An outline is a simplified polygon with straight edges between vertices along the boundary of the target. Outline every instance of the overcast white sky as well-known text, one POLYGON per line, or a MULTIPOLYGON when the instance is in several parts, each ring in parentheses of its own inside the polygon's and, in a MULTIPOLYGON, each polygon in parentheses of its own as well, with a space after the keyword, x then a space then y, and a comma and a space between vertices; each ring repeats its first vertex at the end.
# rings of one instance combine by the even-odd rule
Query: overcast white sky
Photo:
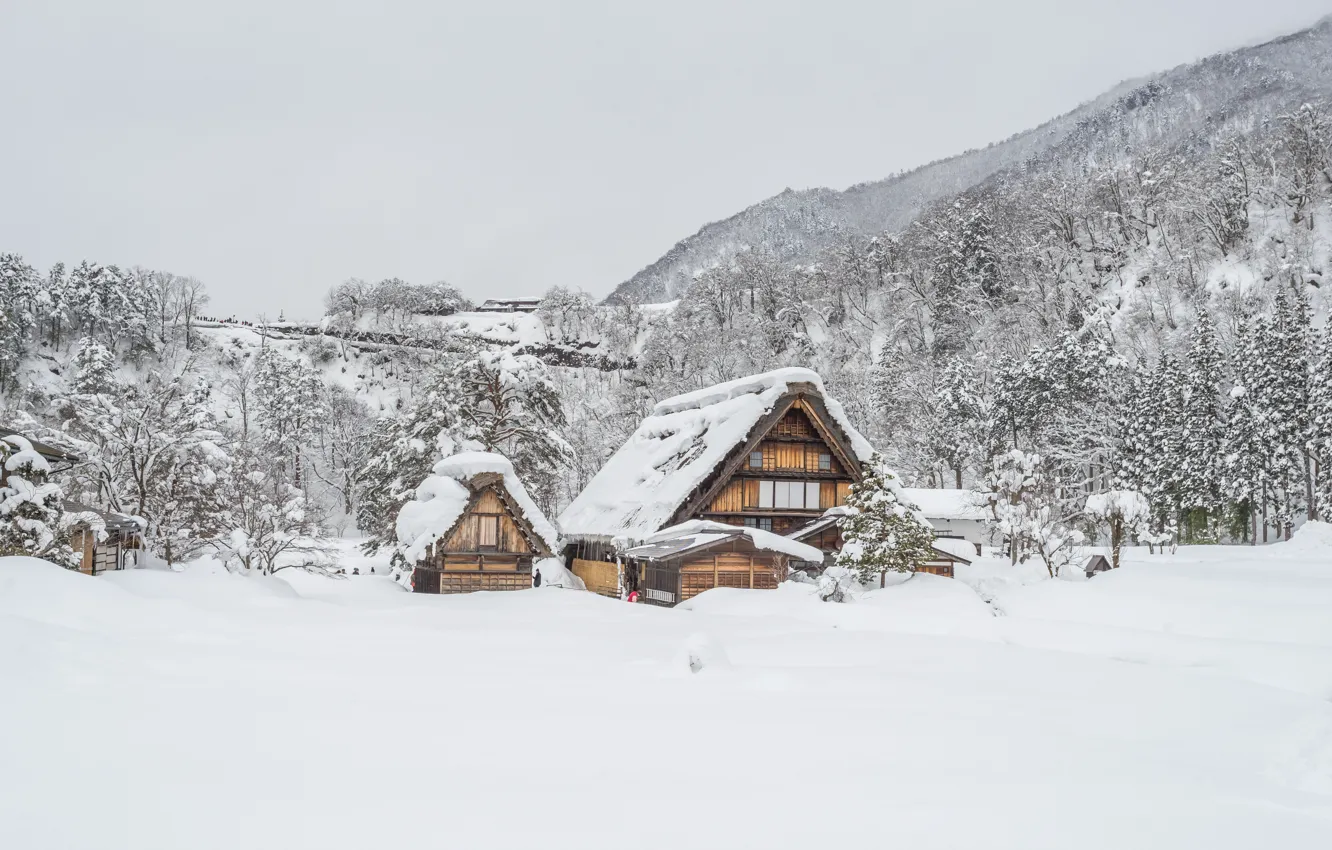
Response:
POLYGON ((713 2, 479 2, 291 0, 0 0, 0 251, 15 251, 43 269, 58 260, 144 265, 199 277, 209 285, 216 313, 317 316, 327 287, 348 277, 452 281, 474 298, 540 293, 553 284, 579 287, 601 296, 699 227, 789 187, 844 187, 1008 136, 1074 107, 1118 82, 1309 25, 1332 9, 1332 0, 1115 0, 713 2))

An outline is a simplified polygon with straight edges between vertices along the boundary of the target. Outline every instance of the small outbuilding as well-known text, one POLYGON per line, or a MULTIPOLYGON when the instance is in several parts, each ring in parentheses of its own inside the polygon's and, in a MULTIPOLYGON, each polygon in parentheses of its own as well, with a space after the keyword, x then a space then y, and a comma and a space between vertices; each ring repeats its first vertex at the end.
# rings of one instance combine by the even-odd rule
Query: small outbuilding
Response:
POLYGON ((1087 560, 1084 566, 1085 576, 1090 579, 1097 573, 1108 571, 1112 569, 1112 565, 1109 559, 1105 555, 1099 554, 1093 554, 1087 560))
POLYGON ((495 453, 466 452, 449 456, 435 465, 430 476, 418 487, 414 498, 402 507, 397 522, 397 534, 410 568, 412 591, 419 593, 463 593, 484 590, 517 590, 533 586, 534 562, 550 557, 557 547, 557 534, 518 479, 509 460, 495 453))
POLYGON ((638 591, 642 600, 648 604, 670 607, 715 587, 774 589, 787 577, 792 562, 820 561, 822 554, 818 549, 776 534, 758 529, 703 520, 694 520, 665 529, 649 537, 644 544, 625 550, 621 555, 626 592, 638 591))
MULTIPOLYGON (((814 575, 821 574, 840 550, 843 542, 838 521, 851 511, 845 507, 835 507, 825 512, 823 516, 787 535, 791 539, 819 549, 823 557, 819 562, 793 562, 790 567, 814 575)), ((960 538, 936 537, 933 547, 933 557, 919 567, 918 571, 953 578, 955 564, 971 564, 970 560, 959 552, 959 544, 970 551, 972 544, 960 538)))
POLYGON ((934 528, 938 536, 964 539, 972 544, 975 556, 981 555, 981 547, 991 539, 993 519, 985 495, 975 491, 963 489, 903 488, 901 493, 919 508, 921 513, 934 528))
POLYGON ((139 554, 144 548, 143 536, 144 522, 139 518, 117 512, 100 510, 68 500, 63 504, 66 514, 73 515, 70 543, 75 552, 80 553, 81 558, 78 571, 91 575, 98 575, 105 572, 121 570, 137 565, 139 554))

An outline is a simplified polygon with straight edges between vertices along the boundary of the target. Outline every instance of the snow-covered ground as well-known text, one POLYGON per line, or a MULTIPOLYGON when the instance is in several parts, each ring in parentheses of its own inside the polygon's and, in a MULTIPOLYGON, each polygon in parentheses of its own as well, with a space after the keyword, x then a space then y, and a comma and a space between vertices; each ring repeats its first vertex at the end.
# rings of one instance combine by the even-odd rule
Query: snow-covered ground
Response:
POLYGON ((41 848, 617 848, 1318 848, 1332 846, 1332 538, 1312 525, 1290 543, 1258 548, 1198 547, 1154 558, 1134 549, 1121 570, 1086 581, 1040 580, 1039 571, 982 559, 954 580, 921 575, 846 605, 820 603, 803 584, 772 591, 713 590, 672 611, 555 589, 463 596, 412 596, 393 584, 375 559, 350 560, 365 574, 340 581, 287 571, 274 578, 237 577, 208 562, 179 573, 144 570, 91 578, 22 558, 0 562, 0 848, 41 848))

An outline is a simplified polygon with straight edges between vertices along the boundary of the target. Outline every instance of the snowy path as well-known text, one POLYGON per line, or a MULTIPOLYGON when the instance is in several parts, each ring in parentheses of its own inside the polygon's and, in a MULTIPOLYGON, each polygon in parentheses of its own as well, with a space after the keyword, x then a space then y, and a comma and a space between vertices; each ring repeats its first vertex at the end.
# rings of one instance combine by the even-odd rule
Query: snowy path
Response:
POLYGON ((1332 549, 1284 544, 1263 550, 1201 549, 1084 582, 1012 582, 999 592, 1008 617, 996 617, 964 583, 923 576, 845 607, 819 603, 802 590, 709 592, 685 610, 658 610, 561 590, 414 598, 383 577, 247 579, 199 569, 180 574, 141 571, 94 579, 20 560, 0 564, 0 848, 87 848, 642 847, 1310 848, 1332 846, 1332 549), (706 665, 697 675, 687 671, 690 646, 706 665))

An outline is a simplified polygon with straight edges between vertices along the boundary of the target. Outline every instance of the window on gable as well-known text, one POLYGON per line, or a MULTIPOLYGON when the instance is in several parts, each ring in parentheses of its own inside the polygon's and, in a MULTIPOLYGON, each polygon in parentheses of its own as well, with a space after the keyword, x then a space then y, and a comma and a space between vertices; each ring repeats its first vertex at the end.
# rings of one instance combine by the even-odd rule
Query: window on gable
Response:
POLYGON ((818 459, 818 467, 819 471, 831 471, 832 465, 831 455, 827 453, 820 453, 818 459))
POLYGON ((762 451, 754 451, 750 453, 749 463, 750 468, 759 469, 763 467, 763 455, 762 451))
POLYGON ((478 515, 475 517, 478 527, 478 535, 477 539, 479 548, 494 549, 498 547, 499 539, 499 523, 500 517, 495 515, 478 515))

